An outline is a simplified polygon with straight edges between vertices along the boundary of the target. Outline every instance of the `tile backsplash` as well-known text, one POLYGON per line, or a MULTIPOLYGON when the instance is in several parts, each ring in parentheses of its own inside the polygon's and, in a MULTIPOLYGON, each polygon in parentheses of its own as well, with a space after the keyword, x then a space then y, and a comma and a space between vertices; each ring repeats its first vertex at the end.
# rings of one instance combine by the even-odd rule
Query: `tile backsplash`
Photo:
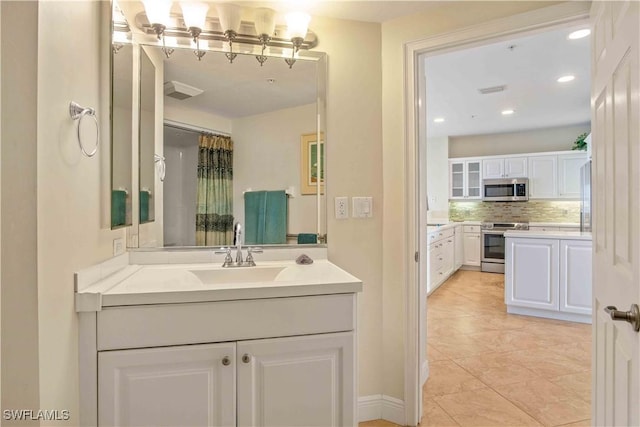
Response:
POLYGON ((449 201, 449 220, 454 221, 482 221, 531 222, 572 223, 580 223, 580 201, 549 201, 536 200, 525 202, 493 202, 471 201, 449 201))

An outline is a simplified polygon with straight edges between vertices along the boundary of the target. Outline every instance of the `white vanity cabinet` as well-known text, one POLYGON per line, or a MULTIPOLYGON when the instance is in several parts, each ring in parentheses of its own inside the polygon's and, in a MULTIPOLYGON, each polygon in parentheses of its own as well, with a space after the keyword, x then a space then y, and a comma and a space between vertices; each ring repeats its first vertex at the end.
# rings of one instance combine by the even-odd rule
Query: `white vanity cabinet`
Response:
POLYGON ((572 240, 568 237, 561 237, 563 232, 535 232, 539 237, 506 237, 505 300, 508 313, 527 315, 588 323, 591 321, 592 283, 591 260, 592 244, 590 240, 572 240), (543 233, 547 234, 550 238, 544 238, 543 233), (553 233, 558 234, 554 238, 553 233))
MULTIPOLYGON (((80 324, 80 426, 177 426, 196 425, 219 426, 274 426, 278 425, 347 426, 357 423, 356 396, 356 333, 357 293, 363 288, 360 281, 325 260, 316 260, 311 266, 298 266, 292 262, 283 264, 280 281, 242 285, 227 283, 204 286, 193 283, 197 266, 145 266, 115 285, 98 284, 76 295, 80 324)), ((203 267, 211 273, 227 274, 228 270, 217 267, 203 267)), ((244 270, 248 274, 259 270, 244 270)))

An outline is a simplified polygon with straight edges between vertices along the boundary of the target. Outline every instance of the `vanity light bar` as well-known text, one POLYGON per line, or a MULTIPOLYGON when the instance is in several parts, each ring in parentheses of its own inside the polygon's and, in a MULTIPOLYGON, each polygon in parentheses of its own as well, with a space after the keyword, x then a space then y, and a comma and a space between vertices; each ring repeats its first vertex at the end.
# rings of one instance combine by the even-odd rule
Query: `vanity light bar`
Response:
MULTIPOLYGON (((228 40, 222 30, 219 20, 216 18, 207 17, 205 27, 199 35, 200 40, 227 42, 228 40)), ((262 46, 263 43, 257 34, 255 34, 254 23, 242 22, 240 29, 233 40, 233 44, 242 44, 258 46, 262 46), (252 32, 246 32, 247 28, 252 32)), ((164 34, 169 37, 182 38, 186 40, 192 40, 192 35, 186 27, 182 19, 179 15, 171 14, 171 24, 166 26, 164 30, 164 34)), ((268 46, 285 49, 294 49, 295 47, 292 41, 287 38, 287 30, 286 26, 276 26, 274 34, 269 41, 268 46)), ((146 34, 155 36, 157 32, 151 25, 145 13, 141 12, 136 17, 136 26, 146 34)), ((307 35, 298 48, 308 50, 317 46, 318 42, 316 35, 309 29, 307 35)))

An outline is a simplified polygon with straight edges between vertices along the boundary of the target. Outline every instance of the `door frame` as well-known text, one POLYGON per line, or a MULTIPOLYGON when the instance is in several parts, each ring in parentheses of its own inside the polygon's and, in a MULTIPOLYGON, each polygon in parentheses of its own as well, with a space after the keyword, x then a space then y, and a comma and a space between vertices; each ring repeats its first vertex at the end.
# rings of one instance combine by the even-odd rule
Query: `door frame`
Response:
POLYGON ((426 271, 426 248, 421 248, 420 229, 426 229, 426 213, 421 221, 421 207, 426 199, 426 183, 420 185, 420 176, 426 176, 425 167, 420 167, 420 160, 426 157, 426 120, 420 120, 419 112, 426 104, 420 91, 421 85, 419 81, 422 58, 426 55, 433 55, 505 40, 513 37, 533 34, 575 24, 589 23, 590 3, 576 2, 566 2, 464 28, 459 30, 405 43, 403 47, 404 56, 404 136, 406 215, 407 244, 406 253, 420 253, 419 262, 407 256, 405 267, 407 274, 405 285, 405 348, 404 383, 405 425, 415 426, 420 422, 422 415, 422 384, 428 377, 428 360, 421 360, 421 355, 425 353, 420 348, 422 334, 426 334, 426 303, 421 303, 422 297, 426 298, 426 291, 422 293, 419 279, 422 271, 426 271))

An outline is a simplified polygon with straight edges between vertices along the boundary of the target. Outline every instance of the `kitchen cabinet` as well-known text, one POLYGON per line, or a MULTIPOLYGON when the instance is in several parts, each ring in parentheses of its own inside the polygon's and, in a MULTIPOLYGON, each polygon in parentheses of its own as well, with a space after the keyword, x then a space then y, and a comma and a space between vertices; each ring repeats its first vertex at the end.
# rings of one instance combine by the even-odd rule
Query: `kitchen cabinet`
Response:
POLYGON ((428 294, 432 292, 457 270, 455 263, 455 236, 454 227, 429 233, 428 238, 429 245, 428 250, 428 277, 427 290, 428 294))
POLYGON ((484 159, 482 160, 483 170, 483 179, 514 178, 518 177, 519 178, 527 177, 527 157, 511 157, 509 158, 496 158, 484 159))
POLYGON ((450 199, 482 199, 482 194, 481 188, 482 186, 482 176, 481 169, 482 161, 478 159, 473 159, 469 160, 450 160, 449 164, 450 176, 450 199))
POLYGON ((558 155, 558 198, 566 198, 579 199, 581 196, 581 192, 580 169, 588 160, 586 153, 578 153, 574 154, 558 155))
POLYGON ((462 266, 464 259, 464 239, 463 226, 459 225, 454 228, 454 271, 458 270, 462 266))
POLYGON ((506 237, 505 298, 508 313, 527 315, 588 323, 591 321, 591 241, 553 238, 506 237))
POLYGON ((97 313, 94 329, 97 348, 97 419, 100 426, 177 425, 247 426, 264 425, 353 425, 356 421, 355 294, 330 294, 324 295, 196 303, 114 307, 107 307, 97 313))
POLYGON ((480 266, 481 260, 481 239, 480 226, 465 226, 464 227, 463 239, 464 255, 463 264, 469 266, 480 266))
POLYGON ((529 184, 529 195, 530 199, 543 198, 541 199, 557 198, 558 193, 557 188, 557 156, 553 155, 544 155, 542 156, 532 156, 528 158, 529 184))

